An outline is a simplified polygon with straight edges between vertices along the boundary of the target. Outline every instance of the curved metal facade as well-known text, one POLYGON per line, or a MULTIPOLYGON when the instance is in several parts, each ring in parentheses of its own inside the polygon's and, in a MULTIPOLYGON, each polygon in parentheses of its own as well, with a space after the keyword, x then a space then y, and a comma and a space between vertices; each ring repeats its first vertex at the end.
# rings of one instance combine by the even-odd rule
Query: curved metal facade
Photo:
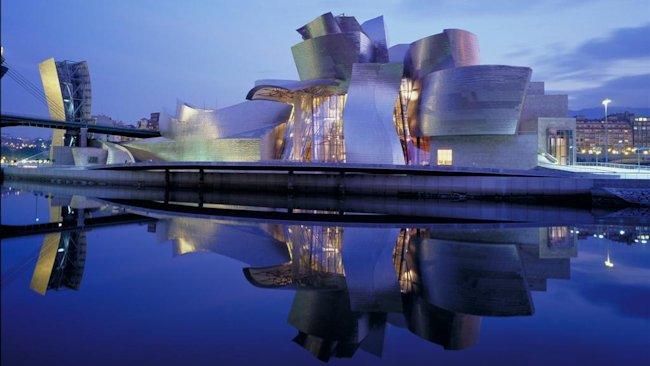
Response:
POLYGON ((372 62, 374 53, 372 41, 363 33, 359 32, 330 34, 309 39, 292 47, 292 52, 299 76, 301 80, 324 79, 334 79, 349 80, 353 64, 372 62))
POLYGON ((224 161, 235 162, 267 160, 277 158, 282 145, 276 141, 283 138, 284 126, 290 115, 292 107, 285 104, 267 101, 249 101, 219 110, 207 110, 194 108, 186 104, 179 104, 177 118, 171 118, 166 129, 162 130, 163 138, 133 141, 125 145, 138 160, 171 161, 224 161))
POLYGON ((363 23, 361 27, 366 35, 370 38, 373 43, 375 56, 374 58, 374 62, 381 63, 385 63, 389 62, 387 43, 383 16, 379 16, 363 23))
MULTIPOLYGON (((403 165, 429 165, 436 161, 441 165, 484 165, 499 154, 488 155, 490 141, 501 150, 536 152, 525 150, 528 140, 516 138, 532 69, 521 67, 480 65, 477 35, 460 29, 446 29, 442 32, 410 43, 388 47, 383 15, 360 24, 354 17, 326 13, 297 29, 303 40, 291 48, 300 80, 259 80, 246 96, 247 102, 219 110, 203 110, 181 104, 176 118, 168 119, 167 128, 160 128, 165 139, 128 143, 129 148, 138 159, 217 161, 253 161, 275 159, 303 162, 323 162, 403 165)), ((498 163, 505 167, 514 165, 501 158, 498 163)))
POLYGON ((297 31, 303 38, 305 40, 331 34, 341 33, 342 31, 338 23, 333 15, 329 12, 320 16, 316 18, 312 21, 305 25, 297 29, 297 31))
POLYGON ((455 29, 446 29, 442 33, 423 38, 410 44, 409 49, 404 60, 405 68, 405 75, 415 80, 423 77, 432 72, 444 69, 466 66, 476 65, 480 63, 478 43, 477 37, 472 33, 463 30, 455 29))
POLYGON ((231 138, 244 136, 251 137, 256 137, 288 120, 291 112, 291 106, 274 102, 259 100, 261 101, 248 101, 218 110, 209 110, 192 107, 186 104, 179 104, 177 118, 172 120, 168 130, 162 132, 164 136, 179 139, 184 139, 197 137, 214 139, 221 138, 231 138))
POLYGON ((530 68, 492 65, 482 65, 447 69, 431 73, 423 79, 420 93, 420 97, 416 119, 409 120, 411 133, 417 136, 491 135, 512 135, 516 133, 524 99, 532 71, 530 68))
POLYGON ((348 93, 348 97, 343 114, 343 121, 346 155, 346 162, 356 163, 405 164, 402 149, 393 120, 393 113, 399 92, 403 68, 401 64, 355 64, 353 70, 348 93))

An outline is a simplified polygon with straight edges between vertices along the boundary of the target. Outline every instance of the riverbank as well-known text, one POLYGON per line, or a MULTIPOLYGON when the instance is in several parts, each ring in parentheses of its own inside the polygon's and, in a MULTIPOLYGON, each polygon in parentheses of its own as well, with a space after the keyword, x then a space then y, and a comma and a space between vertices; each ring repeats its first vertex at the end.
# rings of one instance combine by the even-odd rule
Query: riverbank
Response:
POLYGON ((15 180, 67 185, 130 187, 140 189, 155 188, 212 191, 240 191, 311 195, 356 196, 372 196, 500 200, 524 202, 554 202, 568 205, 590 203, 650 206, 650 179, 620 179, 615 175, 599 175, 582 173, 551 171, 526 171, 483 169, 412 167, 348 164, 313 164, 275 163, 154 163, 100 165, 89 168, 73 167, 41 167, 37 168, 3 167, 2 172, 5 180, 15 180))

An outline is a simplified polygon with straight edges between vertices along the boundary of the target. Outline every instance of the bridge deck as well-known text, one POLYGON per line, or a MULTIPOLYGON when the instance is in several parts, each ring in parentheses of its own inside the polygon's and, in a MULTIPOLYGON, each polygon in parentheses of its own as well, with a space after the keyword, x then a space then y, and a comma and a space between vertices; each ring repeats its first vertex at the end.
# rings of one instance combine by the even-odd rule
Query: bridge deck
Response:
POLYGON ((48 128, 54 129, 77 130, 81 128, 87 128, 88 132, 139 138, 148 138, 161 136, 159 131, 145 130, 130 128, 107 126, 65 121, 59 121, 42 118, 11 115, 0 115, 0 127, 25 126, 48 128))

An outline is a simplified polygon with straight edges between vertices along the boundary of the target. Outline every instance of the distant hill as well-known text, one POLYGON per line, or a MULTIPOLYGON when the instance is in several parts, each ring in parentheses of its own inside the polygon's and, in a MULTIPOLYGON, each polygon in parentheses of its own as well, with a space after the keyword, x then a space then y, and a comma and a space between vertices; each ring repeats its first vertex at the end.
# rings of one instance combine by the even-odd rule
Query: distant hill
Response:
MULTIPOLYGON (((627 112, 633 113, 637 116, 650 117, 650 108, 624 107, 618 107, 612 106, 608 108, 608 114, 613 114, 627 112)), ((577 115, 584 115, 589 119, 604 118, 604 107, 596 108, 590 108, 578 110, 569 110, 569 118, 577 115)))

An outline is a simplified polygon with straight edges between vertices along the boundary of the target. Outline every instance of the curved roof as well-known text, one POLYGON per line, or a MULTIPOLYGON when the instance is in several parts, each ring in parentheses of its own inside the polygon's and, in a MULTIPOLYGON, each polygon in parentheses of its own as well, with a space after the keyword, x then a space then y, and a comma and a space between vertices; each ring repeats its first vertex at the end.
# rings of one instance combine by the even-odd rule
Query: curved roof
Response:
POLYGON ((251 100, 267 100, 280 102, 289 104, 293 102, 296 93, 301 92, 317 95, 322 94, 332 94, 332 91, 337 89, 340 84, 340 80, 330 79, 316 79, 306 81, 284 80, 260 80, 256 81, 256 86, 251 89, 247 94, 246 99, 251 100))

